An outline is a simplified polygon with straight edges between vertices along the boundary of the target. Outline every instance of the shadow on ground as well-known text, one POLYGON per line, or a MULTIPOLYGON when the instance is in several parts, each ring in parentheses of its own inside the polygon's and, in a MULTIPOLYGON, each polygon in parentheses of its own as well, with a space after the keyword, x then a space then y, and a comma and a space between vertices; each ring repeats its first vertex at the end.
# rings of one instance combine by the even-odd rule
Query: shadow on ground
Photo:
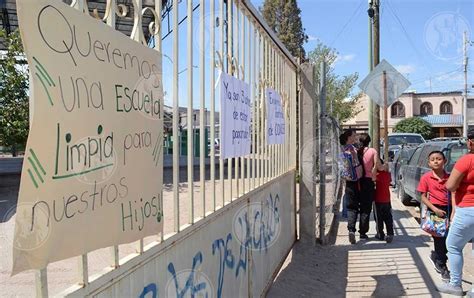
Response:
MULTIPOLYGON (((308 244, 301 241, 296 242, 293 249, 266 297, 338 297, 367 296, 390 297, 413 295, 421 295, 435 297, 442 297, 435 289, 435 283, 426 267, 422 258, 426 258, 423 251, 429 251, 430 237, 425 235, 419 235, 419 228, 415 226, 404 225, 404 221, 408 220, 411 216, 408 212, 400 210, 393 210, 395 229, 395 238, 393 243, 387 244, 372 237, 366 241, 359 241, 354 245, 350 245, 347 240, 346 224, 345 220, 339 220, 334 229, 337 233, 328 236, 330 244, 325 246, 308 244)), ((371 228, 376 224, 371 221, 371 228)))

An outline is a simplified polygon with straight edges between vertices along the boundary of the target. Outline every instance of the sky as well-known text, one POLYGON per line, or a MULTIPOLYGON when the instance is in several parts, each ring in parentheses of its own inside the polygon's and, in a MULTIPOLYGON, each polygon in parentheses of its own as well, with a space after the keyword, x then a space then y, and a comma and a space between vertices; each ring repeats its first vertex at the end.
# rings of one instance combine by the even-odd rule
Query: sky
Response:
MULTIPOLYGON (((427 92, 461 91, 464 87, 462 56, 463 31, 468 31, 474 41, 474 0, 381 0, 380 13, 381 26, 380 31, 380 60, 385 59, 403 74, 412 83, 406 91, 427 92)), ((359 73, 357 85, 369 74, 368 51, 368 0, 298 0, 304 27, 308 36, 308 41, 304 46, 307 53, 313 50, 319 41, 339 52, 335 65, 335 73, 340 76, 359 73)), ((173 37, 165 34, 172 28, 172 17, 163 21, 163 82, 165 104, 171 106, 173 102, 173 68, 177 59, 178 71, 178 100, 180 106, 187 106, 190 93, 193 97, 193 108, 200 108, 200 98, 204 88, 205 108, 209 109, 210 87, 210 56, 209 39, 211 19, 209 1, 205 2, 205 45, 200 44, 200 29, 201 13, 200 0, 192 0, 194 11, 193 15, 192 46, 189 46, 187 23, 187 1, 179 1, 179 40, 177 58, 173 56, 173 37), (188 55, 191 51, 193 56, 193 80, 192 93, 188 90, 189 72, 188 55), (201 85, 200 66, 203 61, 205 66, 205 83, 201 85)), ((472 56, 468 74, 469 87, 474 85, 474 45, 468 48, 468 54, 472 56)), ((257 9, 263 5, 264 0, 249 0, 257 9)), ((216 48, 220 43, 220 28, 216 26, 216 48)), ((220 1, 216 1, 215 16, 219 17, 220 1)), ((361 90, 356 86, 352 91, 353 95, 361 90)), ((233 39, 237 50, 240 40, 233 39)), ((216 111, 220 109, 218 100, 216 100, 216 111)), ((474 88, 470 88, 471 94, 474 94, 474 88)), ((216 68, 216 81, 219 72, 216 68)))
MULTIPOLYGON (((407 89, 419 92, 464 90, 464 83, 462 56, 463 31, 468 30, 474 41, 474 0, 380 0, 380 60, 385 59, 404 75, 413 84, 407 89)), ((335 69, 336 73, 341 76, 350 74, 355 72, 359 73, 359 82, 369 73, 368 54, 368 0, 299 0, 303 25, 309 38, 304 47, 307 52, 313 50, 319 41, 337 50, 339 54, 335 69)), ((471 57, 468 75, 468 85, 474 85, 474 45, 468 48, 468 53, 471 57)), ((260 7, 264 1, 251 0, 255 7, 260 7)), ((474 94, 472 87, 470 94, 474 94)))

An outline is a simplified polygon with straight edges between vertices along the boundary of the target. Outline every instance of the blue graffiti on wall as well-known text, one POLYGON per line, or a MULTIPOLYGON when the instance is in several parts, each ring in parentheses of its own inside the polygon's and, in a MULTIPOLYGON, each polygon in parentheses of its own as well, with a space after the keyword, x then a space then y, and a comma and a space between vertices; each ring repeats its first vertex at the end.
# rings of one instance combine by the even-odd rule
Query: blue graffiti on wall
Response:
POLYGON ((261 205, 254 209, 250 208, 252 214, 250 214, 246 211, 236 219, 241 229, 239 229, 243 234, 238 237, 241 243, 241 251, 250 249, 258 251, 267 251, 270 245, 274 243, 281 227, 280 224, 280 219, 279 206, 280 199, 278 194, 273 197, 271 193, 268 199, 261 205))
POLYGON ((231 250, 229 248, 229 242, 232 241, 232 235, 230 232, 227 236, 226 240, 222 239, 216 239, 212 244, 212 254, 215 255, 216 251, 219 250, 219 265, 218 284, 217 297, 222 297, 222 292, 224 280, 224 274, 226 268, 234 269, 234 257, 231 250))
POLYGON ((250 230, 250 226, 248 223, 248 213, 244 214, 244 218, 240 217, 239 216, 237 220, 241 228, 244 232, 245 233, 245 237, 243 241, 240 246, 239 257, 235 274, 237 278, 239 275, 241 267, 245 273, 247 268, 248 258, 248 249, 251 244, 250 230))
MULTIPOLYGON (((267 252, 269 248, 274 242, 280 231, 280 211, 279 209, 280 199, 278 194, 274 195, 270 194, 268 198, 260 204, 258 208, 249 208, 250 213, 246 210, 239 216, 236 219, 241 235, 236 235, 240 243, 238 259, 233 253, 231 247, 234 240, 232 233, 228 233, 226 237, 215 239, 211 244, 212 255, 218 257, 217 294, 218 298, 222 298, 223 294, 226 268, 232 272, 236 278, 247 272, 249 257, 249 250, 267 252)), ((208 291, 213 288, 204 281, 196 282, 196 271, 201 264, 202 266, 204 259, 203 255, 199 250, 192 259, 192 267, 183 287, 179 285, 178 277, 179 273, 176 272, 174 264, 170 262, 167 269, 173 280, 176 292, 176 297, 183 298, 187 294, 193 298, 199 294, 204 294, 205 298, 209 296, 208 291)), ((147 294, 151 294, 147 298, 158 298, 158 286, 154 283, 149 283, 143 290, 138 298, 145 298, 147 294)))
POLYGON ((151 293, 151 298, 157 298, 158 296, 158 289, 156 284, 155 283, 151 283, 144 287, 144 288, 142 292, 139 296, 139 298, 145 298, 148 293, 151 293))
MULTIPOLYGON (((168 266, 168 270, 171 274, 173 278, 176 290, 176 297, 183 298, 189 290, 192 298, 198 293, 206 290, 206 283, 202 282, 195 285, 195 272, 197 266, 203 262, 203 257, 201 252, 198 252, 193 259, 192 268, 186 281, 184 288, 180 289, 174 265, 171 261, 168 266)), ((206 291, 205 296, 208 297, 208 293, 206 291)))

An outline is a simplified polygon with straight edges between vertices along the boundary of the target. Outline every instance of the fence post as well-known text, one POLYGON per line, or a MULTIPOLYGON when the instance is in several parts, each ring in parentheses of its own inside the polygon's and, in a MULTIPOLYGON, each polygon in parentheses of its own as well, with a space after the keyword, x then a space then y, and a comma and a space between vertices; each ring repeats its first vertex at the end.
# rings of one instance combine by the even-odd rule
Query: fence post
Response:
POLYGON ((36 293, 36 297, 41 298, 45 298, 49 296, 48 293, 47 268, 46 270, 46 266, 45 268, 41 269, 35 271, 35 277, 36 293))
POLYGON ((316 141, 317 137, 316 133, 317 119, 317 98, 315 92, 315 86, 313 85, 314 71, 314 66, 308 63, 301 64, 301 87, 300 110, 300 129, 301 143, 299 147, 300 152, 299 169, 300 207, 299 211, 300 217, 299 233, 301 241, 314 245, 316 238, 316 180, 316 141))
POLYGON ((325 209, 326 211, 326 155, 325 144, 326 140, 324 136, 326 135, 326 66, 326 62, 322 60, 320 67, 319 104, 319 118, 318 142, 319 164, 319 193, 320 197, 319 206, 319 239, 322 245, 324 244, 325 234, 326 214, 325 209))

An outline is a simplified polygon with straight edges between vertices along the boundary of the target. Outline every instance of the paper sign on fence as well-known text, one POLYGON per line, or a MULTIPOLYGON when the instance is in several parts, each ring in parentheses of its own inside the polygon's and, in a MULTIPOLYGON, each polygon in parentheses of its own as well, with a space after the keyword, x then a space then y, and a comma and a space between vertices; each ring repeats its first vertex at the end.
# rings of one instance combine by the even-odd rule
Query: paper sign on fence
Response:
POLYGON ((280 96, 274 89, 268 88, 265 93, 267 114, 266 118, 267 122, 267 130, 266 132, 267 144, 271 145, 274 144, 283 144, 285 139, 285 119, 280 96))
POLYGON ((13 251, 13 274, 29 269, 45 268, 48 263, 86 253, 99 248, 135 241, 145 236, 160 233, 163 228, 162 193, 162 167, 163 105, 161 53, 134 41, 103 23, 59 1, 45 0, 17 0, 20 29, 32 79, 33 118, 24 159, 17 210, 13 251))
POLYGON ((251 124, 251 111, 250 88, 249 84, 225 73, 221 73, 220 78, 220 90, 221 94, 220 98, 221 108, 220 120, 221 126, 221 158, 229 158, 243 156, 250 154, 251 138, 250 126, 251 124))

